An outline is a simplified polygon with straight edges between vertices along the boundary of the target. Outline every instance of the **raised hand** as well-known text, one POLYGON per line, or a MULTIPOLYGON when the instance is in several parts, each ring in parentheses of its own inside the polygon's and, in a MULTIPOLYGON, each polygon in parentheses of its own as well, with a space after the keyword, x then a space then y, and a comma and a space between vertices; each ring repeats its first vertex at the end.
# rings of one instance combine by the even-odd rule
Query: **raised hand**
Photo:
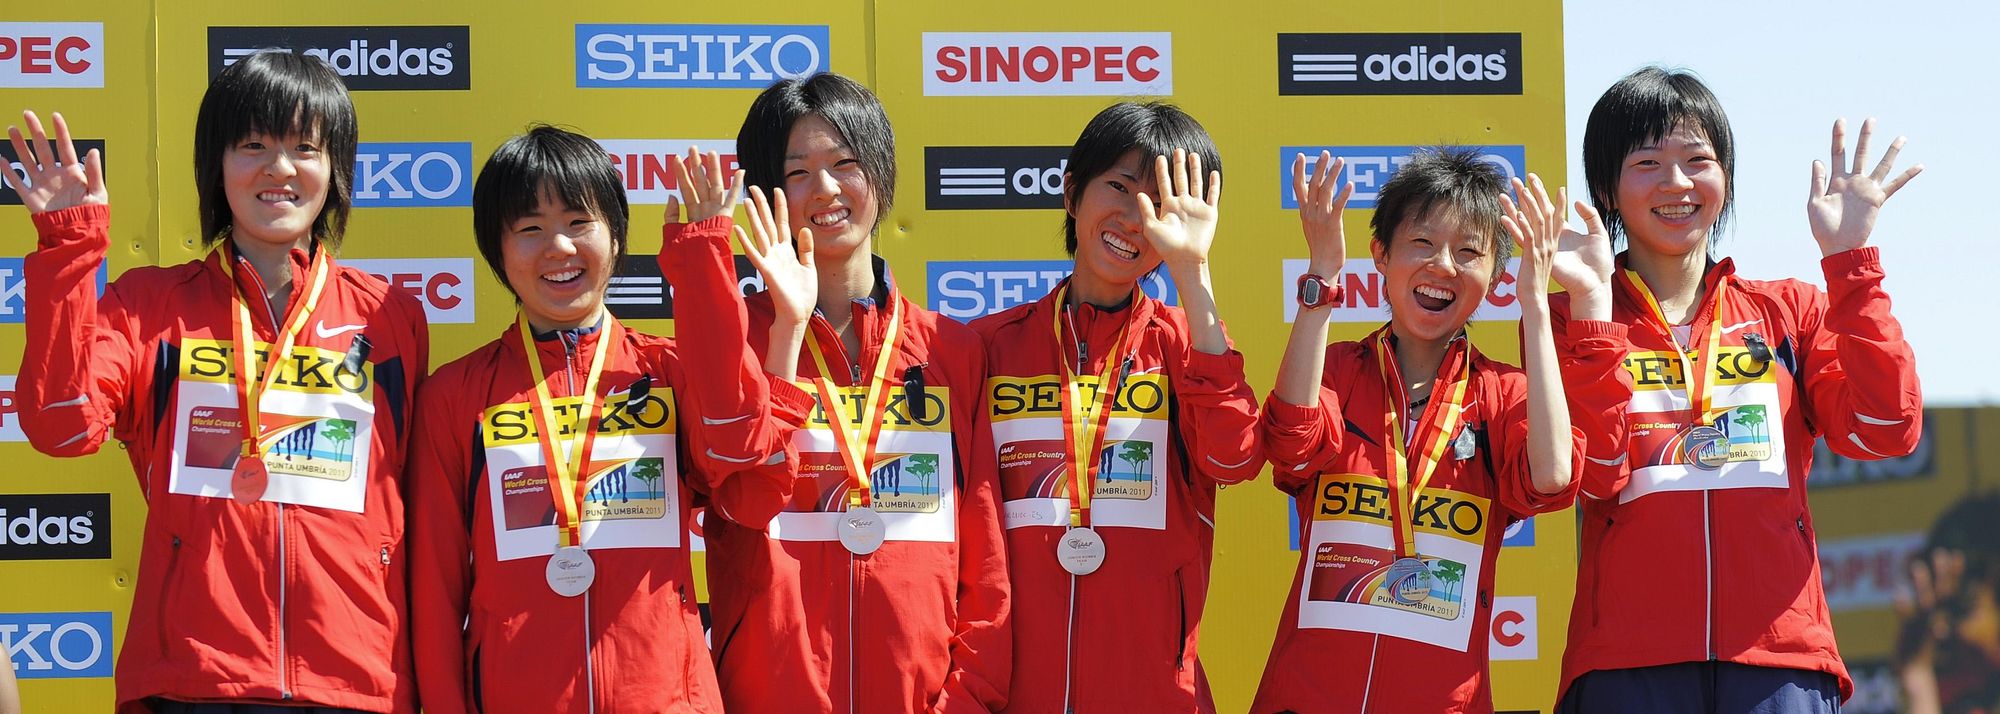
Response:
POLYGON ((728 215, 741 200, 745 172, 740 169, 734 172, 730 181, 725 183, 720 156, 715 152, 699 153, 690 145, 686 155, 672 162, 680 196, 669 195, 666 216, 667 222, 679 222, 681 213, 680 208, 684 200, 687 210, 686 223, 694 223, 721 215, 728 215))
POLYGON ((747 234, 740 225, 734 227, 735 235, 744 248, 745 255, 762 274, 767 290, 771 293, 778 324, 801 325, 810 317, 818 297, 818 281, 813 252, 813 238, 810 230, 802 227, 797 231, 796 245, 792 238, 784 190, 775 190, 768 202, 761 188, 753 186, 748 188, 750 200, 746 208, 751 229, 747 234))
MULTIPOLYGON (((1511 181, 1514 192, 1522 198, 1519 205, 1510 197, 1502 195, 1503 225, 1510 220, 1509 216, 1517 213, 1532 223, 1539 217, 1539 227, 1555 236, 1555 252, 1549 261, 1548 276, 1570 293, 1573 315, 1580 319, 1609 320, 1611 276, 1616 266, 1608 232, 1597 212, 1587 202, 1577 201, 1572 204, 1584 223, 1584 231, 1580 232, 1568 225, 1561 207, 1568 202, 1566 189, 1559 189, 1557 200, 1551 201, 1539 176, 1530 172, 1527 183, 1517 178, 1511 181)), ((1525 263, 1528 251, 1524 244, 1523 257, 1525 263)))
POLYGON ((10 171, 3 171, 10 186, 15 189, 30 212, 36 214, 83 205, 108 205, 108 193, 104 181, 101 156, 94 148, 80 162, 65 120, 59 112, 51 114, 57 138, 52 145, 34 111, 23 111, 23 119, 34 141, 34 151, 17 126, 9 126, 8 135, 26 178, 26 186, 22 185, 22 176, 10 171))
POLYGON ((1144 236, 1169 265, 1196 265, 1205 263, 1212 243, 1217 221, 1221 179, 1219 172, 1210 172, 1204 184, 1200 155, 1175 148, 1170 167, 1168 156, 1156 156, 1155 176, 1160 204, 1155 208, 1153 198, 1142 192, 1134 195, 1140 205, 1144 236))
MULTIPOLYGON (((1518 203, 1505 193, 1500 196, 1502 207, 1500 222, 1519 248, 1522 261, 1517 288, 1519 293, 1539 301, 1545 301, 1551 281, 1554 259, 1561 236, 1566 230, 1559 202, 1550 201, 1538 178, 1530 173, 1533 190, 1526 190, 1519 179, 1511 180, 1516 194, 1521 197, 1518 203)), ((1560 202, 1566 202, 1566 189, 1559 189, 1560 202)))
POLYGON ((1811 191, 1807 205, 1807 213, 1812 232, 1825 256, 1866 246, 1881 205, 1924 169, 1920 163, 1891 178, 1890 173, 1906 139, 1898 136, 1878 163, 1867 173, 1863 173, 1868 157, 1868 146, 1874 127, 1874 119, 1864 121, 1855 146, 1855 153, 1851 168, 1845 158, 1845 120, 1837 120, 1833 126, 1830 164, 1813 161, 1811 191))
POLYGON ((1292 165, 1293 188, 1299 207, 1299 214, 1308 247, 1309 263, 1314 273, 1330 279, 1343 268, 1345 260, 1345 245, 1343 212, 1355 188, 1351 182, 1336 188, 1345 160, 1332 157, 1328 151, 1321 151, 1314 174, 1308 180, 1304 154, 1297 155, 1292 165))

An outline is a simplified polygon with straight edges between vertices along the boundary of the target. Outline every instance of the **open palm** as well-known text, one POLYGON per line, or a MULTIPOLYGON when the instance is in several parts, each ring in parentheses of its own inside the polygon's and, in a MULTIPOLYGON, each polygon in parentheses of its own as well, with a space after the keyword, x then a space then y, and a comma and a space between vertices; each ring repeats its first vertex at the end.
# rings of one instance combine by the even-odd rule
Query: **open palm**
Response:
POLYGON ((30 212, 38 214, 83 205, 108 205, 108 193, 104 182, 101 157, 95 148, 80 162, 66 123, 60 112, 51 114, 57 137, 52 144, 35 112, 24 110, 23 119, 34 142, 32 146, 17 127, 9 126, 8 135, 25 177, 26 186, 21 185, 23 176, 4 170, 9 186, 15 189, 30 212))
POLYGON ((1889 175, 1906 140, 1902 136, 1895 139, 1878 164, 1869 173, 1863 173, 1867 159, 1869 141, 1874 128, 1873 118, 1864 121, 1855 146, 1855 154, 1851 167, 1845 159, 1845 120, 1836 120, 1832 131, 1831 164, 1813 163, 1811 192, 1807 205, 1807 213, 1812 232, 1825 256, 1866 246, 1882 204, 1923 170, 1921 163, 1890 179, 1889 175))
POLYGON ((781 324, 802 324, 812 313, 818 297, 818 283, 813 251, 813 238, 809 229, 800 228, 795 244, 789 224, 788 209, 784 190, 774 190, 768 201, 760 187, 753 186, 748 189, 750 200, 746 208, 751 229, 747 234, 740 225, 733 229, 747 257, 760 272, 781 324))
POLYGON ((1176 148, 1170 168, 1168 156, 1156 157, 1155 175, 1160 204, 1156 208, 1152 198, 1144 193, 1134 194, 1140 205, 1144 236, 1167 263, 1174 264, 1198 263, 1206 260, 1212 243, 1219 213, 1218 208, 1221 180, 1219 172, 1210 172, 1205 183, 1199 155, 1176 148))

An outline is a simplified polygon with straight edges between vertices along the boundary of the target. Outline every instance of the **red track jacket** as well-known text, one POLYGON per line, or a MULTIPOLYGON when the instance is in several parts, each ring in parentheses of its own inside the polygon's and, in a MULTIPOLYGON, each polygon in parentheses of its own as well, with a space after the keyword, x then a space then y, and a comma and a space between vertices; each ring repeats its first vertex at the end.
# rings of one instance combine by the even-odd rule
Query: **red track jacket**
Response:
MULTIPOLYGON (((983 349, 971 330, 903 299, 877 257, 878 294, 903 303, 900 336, 890 365, 893 382, 871 485, 874 507, 887 521, 888 538, 876 553, 855 557, 836 540, 834 523, 845 504, 848 480, 823 409, 816 408, 806 426, 795 434, 801 472, 793 497, 765 532, 713 518, 705 524, 713 627, 711 635, 724 702, 732 712, 969 712, 999 708, 1007 694, 1011 644, 1006 556, 1000 539, 991 437, 978 390, 984 376, 983 349)), ((819 341, 843 388, 872 372, 887 328, 889 309, 871 298, 854 301, 853 321, 865 347, 863 355, 845 355, 840 337, 816 314, 808 338, 819 341)), ((763 354, 774 311, 767 294, 748 297, 752 344, 763 354)), ((810 353, 802 348, 799 371, 803 379, 819 374, 810 353)), ((858 413, 861 399, 847 390, 858 413)))
MULTIPOLYGON (((1843 697, 1851 696, 1852 683, 1837 651, 1824 594, 1805 488, 1816 438, 1824 436, 1835 454, 1867 460, 1912 452, 1921 434, 1922 402, 1912 353, 1890 311, 1877 249, 1868 247, 1823 258, 1829 294, 1798 280, 1756 281, 1738 278, 1729 259, 1710 267, 1691 331, 1705 341, 1713 321, 1722 320, 1722 355, 1715 363, 1715 408, 1730 410, 1716 422, 1728 434, 1729 462, 1714 470, 1690 464, 1679 446, 1691 421, 1681 366, 1643 299, 1621 284, 1614 301, 1614 320, 1632 325, 1625 365, 1635 389, 1624 428, 1630 452, 1609 460, 1592 459, 1583 475, 1581 562, 1561 688, 1585 672, 1709 660, 1828 672, 1840 678, 1843 697), (1710 291, 1727 285, 1720 315, 1712 314, 1710 291)), ((1565 299, 1551 304, 1559 321, 1569 313, 1565 299)))
MULTIPOLYGON (((609 347, 599 393, 609 392, 592 451, 583 540, 597 569, 594 585, 580 597, 562 597, 549 588, 543 571, 558 542, 555 508, 532 415, 533 382, 513 325, 488 344, 440 369, 420 394, 412 466, 412 609, 420 691, 427 714, 479 711, 594 712, 721 712, 721 706, 693 592, 688 533, 691 506, 704 497, 711 511, 761 528, 790 496, 793 457, 774 463, 812 402, 791 384, 770 385, 745 343, 746 322, 727 245, 731 219, 719 216, 690 226, 667 224, 659 263, 676 292, 678 341, 624 330, 622 341, 609 347)), ((536 348, 557 402, 580 395, 601 328, 537 336, 536 348)))
MULTIPOLYGON (((1540 494, 1534 487, 1529 463, 1527 413, 1528 379, 1521 369, 1485 358, 1465 339, 1455 341, 1438 373, 1456 373, 1465 358, 1473 360, 1459 436, 1471 438, 1464 449, 1447 449, 1414 511, 1417 553, 1438 565, 1430 612, 1405 611, 1368 602, 1382 588, 1380 567, 1394 559, 1383 416, 1385 389, 1372 336, 1328 346, 1319 404, 1306 408, 1267 398, 1264 425, 1276 486, 1293 496, 1299 519, 1300 561, 1252 712, 1492 712, 1487 650, 1496 565, 1507 526, 1535 514, 1562 510, 1574 502, 1579 480, 1557 494, 1540 494)), ((1572 419, 1572 470, 1581 473, 1589 435, 1606 415, 1619 416, 1630 393, 1618 384, 1624 326, 1580 321, 1569 326, 1577 346, 1561 370, 1572 419)))
POLYGON ((1080 712, 1212 712, 1214 707, 1195 647, 1209 584, 1217 486, 1253 479, 1263 465, 1256 399, 1245 379, 1241 353, 1210 355, 1192 349, 1183 312, 1142 294, 1124 311, 1104 311, 1088 304, 1073 312, 1074 332, 1060 345, 1052 328, 1059 311, 1058 290, 1039 300, 972 323, 989 345, 986 401, 994 426, 1014 589, 1015 635, 1014 677, 1007 712, 1080 712), (1078 372, 1094 380, 1106 363, 1118 330, 1128 321, 1133 367, 1113 407, 1093 499, 1090 524, 1106 542, 1106 560, 1097 572, 1073 577, 1056 560, 1057 543, 1070 524, 1060 401, 1063 377, 1059 360, 1077 358, 1076 334, 1093 347, 1078 372))
MULTIPOLYGON (((108 249, 109 208, 100 204, 34 215, 41 247, 25 259, 27 338, 18 386, 24 433, 39 451, 60 457, 94 453, 109 436, 124 444, 148 504, 134 604, 114 679, 120 710, 143 711, 145 698, 282 702, 377 711, 413 711, 415 698, 404 628, 403 465, 412 396, 428 365, 426 321, 419 302, 360 271, 334 266, 317 307, 262 407, 266 425, 285 421, 285 435, 270 447, 271 486, 264 500, 244 507, 230 499, 230 474, 239 453, 241 421, 233 382, 232 290, 220 261, 238 259, 237 279, 247 295, 264 294, 254 270, 228 247, 180 266, 135 268, 116 279, 100 299, 92 281, 108 249), (359 374, 338 368, 361 334, 372 344, 359 374)), ((278 328, 266 303, 250 301, 259 349, 272 350, 278 328)), ((292 302, 307 293, 310 257, 295 249, 292 302)))

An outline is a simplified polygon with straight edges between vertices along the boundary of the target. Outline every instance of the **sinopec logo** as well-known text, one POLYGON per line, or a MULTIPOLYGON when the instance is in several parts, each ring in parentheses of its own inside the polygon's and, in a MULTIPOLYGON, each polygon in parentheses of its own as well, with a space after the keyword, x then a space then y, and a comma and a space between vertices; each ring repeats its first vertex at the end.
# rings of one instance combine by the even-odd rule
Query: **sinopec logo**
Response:
POLYGON ((309 27, 208 27, 209 66, 211 79, 239 59, 265 49, 280 49, 307 54, 325 61, 339 73, 350 90, 470 90, 469 30, 467 26, 317 26, 309 27))
POLYGON ((1062 193, 1070 146, 1016 146, 1012 147, 926 147, 924 152, 926 179, 926 210, 981 209, 1038 209, 1063 207, 1062 193))
POLYGON ((1171 32, 1093 32, 975 33, 925 32, 922 38, 924 95, 933 96, 1171 95, 1173 91, 1171 32))
MULTIPOLYGON (((1341 275, 1336 278, 1327 275, 1344 290, 1343 301, 1330 307, 1330 322, 1379 324, 1388 322, 1390 315, 1386 282, 1371 258, 1348 258, 1341 275)), ((1489 292, 1471 316, 1471 321, 1517 321, 1520 317, 1520 306, 1514 289, 1518 279, 1519 258, 1512 258, 1489 292)), ((1273 290, 1282 293, 1284 322, 1294 322, 1298 307, 1295 297, 1295 288, 1298 278, 1306 272, 1309 260, 1304 259, 1285 259, 1282 264, 1282 290, 1273 290)))
POLYGON ((16 677, 22 679, 86 678, 111 676, 113 668, 112 643, 112 614, 108 612, 41 612, 35 613, 0 613, 0 648, 11 662, 16 677))
POLYGON ((466 324, 475 321, 475 301, 472 287, 474 267, 472 258, 391 258, 387 259, 342 259, 340 264, 361 270, 384 280, 392 290, 407 291, 423 303, 429 324, 466 324))
POLYGON ((607 139, 598 142, 612 160, 624 184, 628 203, 636 205, 664 205, 670 196, 679 197, 679 188, 673 172, 673 162, 683 157, 690 146, 703 153, 717 152, 726 174, 731 176, 738 167, 734 139, 607 139))
POLYGON ((0 88, 100 88, 104 86, 103 24, 98 22, 0 22, 0 88))
MULTIPOLYGON (((0 205, 23 205, 22 198, 15 187, 29 185, 27 172, 15 154, 11 142, 0 142, 0 161, 4 161, 4 168, 7 172, 5 185, 0 187, 0 205)), ((105 139, 75 139, 74 143, 77 154, 80 158, 85 157, 90 149, 97 149, 105 171, 110 172, 110 164, 105 139)))
POLYGON ((1277 38, 1280 95, 1516 95, 1522 93, 1520 33, 1440 33, 1418 34, 1380 33, 1282 33, 1277 38))
POLYGON ((358 208, 379 207, 460 207, 471 205, 472 181, 472 151, 470 142, 364 142, 357 146, 352 205, 358 208))
MULTIPOLYGON (((1073 262, 1066 260, 1021 260, 1017 261, 932 261, 927 264, 929 281, 930 309, 963 322, 1038 300, 1047 295, 1073 271, 1073 262)), ((1139 281, 1140 287, 1147 295, 1177 305, 1177 289, 1165 271, 1155 271, 1139 281)))
POLYGON ((110 499, 108 494, 0 494, 0 560, 45 560, 102 559, 110 557, 111 525, 110 499))
MULTIPOLYGON (((1340 183, 1354 182, 1355 190, 1348 205, 1350 209, 1374 209, 1380 190, 1392 175, 1410 161, 1414 154, 1427 148, 1418 146, 1282 146, 1279 157, 1281 206, 1286 209, 1297 209, 1297 202, 1293 190, 1291 167, 1296 157, 1302 155, 1306 158, 1308 175, 1315 170, 1322 150, 1345 160, 1344 170, 1338 178, 1340 183)), ((1481 152, 1481 159, 1496 166, 1506 178, 1525 177, 1525 147, 1520 145, 1473 147, 1481 152)))
POLYGON ((762 88, 780 80, 802 78, 830 69, 830 29, 824 25, 709 25, 581 24, 575 26, 575 75, 577 87, 668 88, 762 88))
MULTIPOLYGON (((24 273, 24 258, 0 257, 0 324, 25 322, 25 291, 27 284, 24 273)), ((108 272, 106 265, 100 264, 95 276, 98 294, 102 296, 108 272)))

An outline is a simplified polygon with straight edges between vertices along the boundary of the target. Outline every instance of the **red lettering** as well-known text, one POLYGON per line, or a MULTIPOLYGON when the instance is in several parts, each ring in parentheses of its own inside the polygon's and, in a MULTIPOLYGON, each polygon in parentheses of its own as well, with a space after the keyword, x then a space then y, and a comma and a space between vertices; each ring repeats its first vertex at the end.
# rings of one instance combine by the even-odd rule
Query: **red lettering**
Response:
POLYGON ((1151 47, 1142 46, 1132 49, 1127 55, 1125 64, 1126 75, 1132 79, 1144 82, 1151 82, 1160 76, 1159 70, 1154 67, 1140 68, 1139 64, 1140 60, 1157 60, 1160 56, 1157 50, 1151 47))
POLYGON ((637 190, 636 156, 614 154, 607 152, 607 154, 618 171, 626 190, 637 190))
POLYGON ((1486 301, 1492 306, 1502 308, 1512 305, 1517 301, 1517 297, 1511 289, 1504 294, 1499 291, 1502 286, 1513 286, 1516 282, 1515 276, 1510 273, 1503 272, 1492 289, 1488 293, 1486 301))
POLYGON ((22 72, 26 74, 51 74, 54 68, 48 61, 54 57, 51 47, 53 37, 22 37, 21 60, 22 72))
POLYGON ((1039 46, 1028 49, 1023 62, 1025 71, 1030 80, 1040 83, 1044 83, 1053 80, 1058 69, 1059 61, 1054 50, 1048 47, 1039 46))
POLYGON ((462 283, 458 276, 447 272, 442 272, 431 276, 425 287, 424 296, 430 304, 441 310, 449 310, 460 304, 463 299, 459 294, 446 294, 443 289, 460 286, 462 283))
POLYGON ((17 413, 16 391, 0 391, 0 426, 4 426, 9 417, 17 413))
MULTIPOLYGON (((984 81, 1020 81, 1021 50, 1017 47, 995 48, 985 48, 986 66, 984 81)), ((975 81, 980 81, 980 77, 975 76, 975 81)))
POLYGON ((10 60, 14 59, 17 54, 19 47, 19 43, 16 38, 9 36, 0 36, 0 61, 10 60))
POLYGON ((86 60, 80 59, 77 56, 91 47, 82 37, 69 37, 62 40, 57 46, 56 63, 65 72, 71 74, 79 74, 88 70, 92 64, 86 60))
POLYGON ((1346 301, 1345 307, 1351 308, 1362 307, 1380 307, 1382 298, 1381 291, 1381 274, 1372 272, 1362 276, 1351 272, 1344 276, 1344 290, 1346 301))
POLYGON ((669 164, 670 158, 656 154, 646 154, 639 157, 641 163, 642 177, 639 183, 647 190, 653 190, 656 186, 669 190, 677 189, 677 184, 673 178, 669 164))
POLYGON ((1526 623, 1525 616, 1517 611, 1508 610, 1494 614, 1492 621, 1492 635, 1494 640, 1505 647, 1514 647, 1523 644, 1526 638, 1525 634, 1514 629, 1526 623))
POLYGON ((1062 69, 1063 79, 1066 83, 1075 81, 1076 70, 1090 68, 1091 53, 1090 48, 1071 46, 1062 48, 1062 69))
POLYGON ((958 47, 942 47, 937 51, 936 60, 940 67, 935 73, 940 80, 954 83, 964 81, 967 77, 969 71, 964 61, 965 49, 958 47))
POLYGON ((1095 48, 1095 80, 1101 82, 1112 82, 1119 81, 1120 77, 1115 71, 1121 62, 1122 48, 1114 46, 1100 46, 1095 48))

